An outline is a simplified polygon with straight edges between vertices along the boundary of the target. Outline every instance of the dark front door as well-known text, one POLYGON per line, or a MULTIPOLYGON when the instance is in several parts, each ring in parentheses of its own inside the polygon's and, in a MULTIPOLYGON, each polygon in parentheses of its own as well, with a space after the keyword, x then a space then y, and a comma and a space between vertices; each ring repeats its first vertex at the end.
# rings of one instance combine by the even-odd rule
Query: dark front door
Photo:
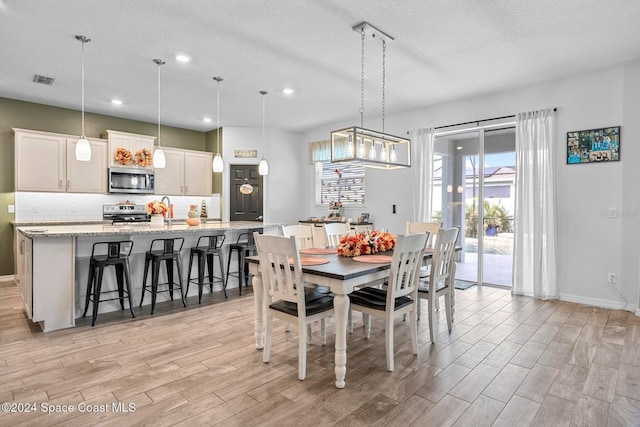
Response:
POLYGON ((262 176, 259 175, 257 165, 230 165, 230 221, 251 221, 262 220, 263 208, 262 176), (242 194, 240 188, 245 181, 245 177, 253 188, 252 194, 242 194))

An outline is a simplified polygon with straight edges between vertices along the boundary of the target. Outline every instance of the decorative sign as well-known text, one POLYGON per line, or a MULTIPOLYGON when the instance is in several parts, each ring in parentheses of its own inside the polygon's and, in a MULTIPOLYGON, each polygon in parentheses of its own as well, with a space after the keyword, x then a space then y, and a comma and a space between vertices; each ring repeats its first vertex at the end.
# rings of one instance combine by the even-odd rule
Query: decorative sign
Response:
POLYGON ((246 149, 237 149, 235 150, 234 151, 234 157, 237 158, 257 158, 257 150, 253 149, 252 150, 246 149))
POLYGON ((613 127, 580 131, 567 132, 567 163, 572 164, 616 161, 620 161, 620 146, 621 142, 620 135, 620 126, 613 127))

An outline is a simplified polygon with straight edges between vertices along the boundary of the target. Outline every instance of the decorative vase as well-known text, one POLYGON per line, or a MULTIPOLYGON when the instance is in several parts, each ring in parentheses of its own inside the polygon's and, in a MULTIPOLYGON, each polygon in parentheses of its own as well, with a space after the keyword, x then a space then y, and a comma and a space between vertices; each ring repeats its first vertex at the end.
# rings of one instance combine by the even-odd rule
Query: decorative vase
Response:
POLYGON ((152 214, 151 216, 150 227, 158 228, 163 227, 164 227, 164 218, 162 214, 152 214))

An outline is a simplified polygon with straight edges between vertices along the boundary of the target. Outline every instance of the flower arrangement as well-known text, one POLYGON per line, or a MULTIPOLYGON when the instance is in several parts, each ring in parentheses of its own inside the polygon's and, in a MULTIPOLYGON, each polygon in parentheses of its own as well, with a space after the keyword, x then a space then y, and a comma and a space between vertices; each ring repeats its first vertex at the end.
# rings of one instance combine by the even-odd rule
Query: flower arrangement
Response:
POLYGON ((132 156, 131 151, 123 147, 117 147, 115 151, 114 156, 115 162, 121 165, 127 165, 131 164, 132 160, 132 156))
POLYGON ((362 233, 354 235, 349 235, 341 237, 340 242, 337 249, 338 255, 350 257, 373 254, 378 252, 382 252, 393 249, 396 241, 396 237, 390 233, 386 232, 379 232, 375 230, 368 233, 362 233))
POLYGON ((144 148, 135 153, 134 158, 134 159, 136 166, 143 167, 147 167, 151 165, 153 161, 153 155, 148 149, 144 148))
POLYGON ((162 214, 162 215, 168 212, 168 207, 164 202, 160 202, 160 201, 155 200, 148 203, 147 202, 146 211, 151 215, 155 215, 162 214))

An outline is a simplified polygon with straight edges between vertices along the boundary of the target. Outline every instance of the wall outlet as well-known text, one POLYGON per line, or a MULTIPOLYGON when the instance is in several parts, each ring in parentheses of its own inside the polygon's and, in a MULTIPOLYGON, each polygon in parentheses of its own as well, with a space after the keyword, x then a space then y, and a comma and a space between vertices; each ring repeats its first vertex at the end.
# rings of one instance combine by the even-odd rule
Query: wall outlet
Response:
POLYGON ((610 284, 615 284, 616 282, 616 274, 609 271, 607 281, 610 284))

